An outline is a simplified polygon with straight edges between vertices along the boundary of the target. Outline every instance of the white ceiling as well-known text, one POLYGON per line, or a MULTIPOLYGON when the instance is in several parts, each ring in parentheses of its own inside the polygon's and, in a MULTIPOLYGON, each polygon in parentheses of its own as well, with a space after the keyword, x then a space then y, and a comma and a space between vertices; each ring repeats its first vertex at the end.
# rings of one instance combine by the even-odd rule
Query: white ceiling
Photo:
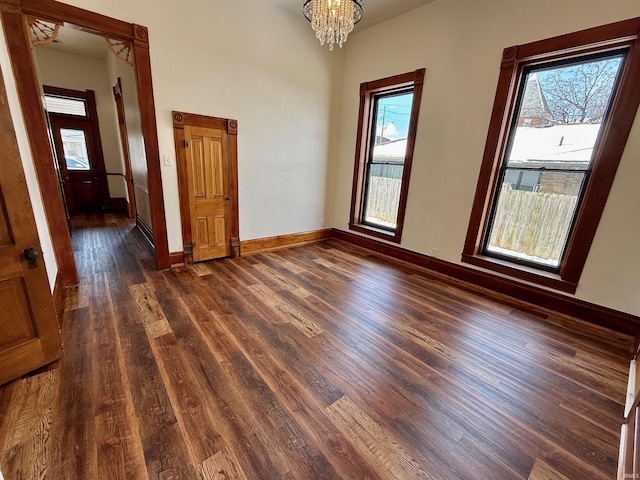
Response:
POLYGON ((104 37, 79 30, 69 27, 61 27, 56 40, 52 43, 41 45, 37 45, 36 48, 49 49, 54 49, 59 52, 63 52, 92 58, 103 59, 107 57, 108 48, 104 37))
MULTIPOLYGON (((61 27, 56 43, 38 46, 38 48, 51 48, 63 52, 95 58, 105 59, 108 51, 105 40, 103 37, 67 27, 61 27)), ((435 0, 363 0, 363 19, 355 26, 354 33, 390 19, 432 2, 435 0)), ((303 0, 267 0, 300 17, 300 22, 307 22, 302 13, 303 0)))
MULTIPOLYGON (((354 32, 356 32, 391 19, 434 1, 435 0, 363 0, 363 19, 354 27, 354 32)), ((293 13, 298 14, 304 19, 302 12, 302 6, 305 0, 268 0, 272 3, 276 4, 293 13)))

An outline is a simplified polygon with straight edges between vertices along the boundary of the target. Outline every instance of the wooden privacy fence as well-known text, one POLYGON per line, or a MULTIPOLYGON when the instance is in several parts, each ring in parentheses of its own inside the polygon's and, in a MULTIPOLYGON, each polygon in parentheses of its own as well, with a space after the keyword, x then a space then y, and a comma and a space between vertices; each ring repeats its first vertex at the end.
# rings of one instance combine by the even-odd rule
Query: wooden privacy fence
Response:
POLYGON ((516 190, 512 190, 510 185, 506 184, 502 188, 493 223, 493 228, 490 236, 489 245, 502 248, 547 260, 559 260, 576 205, 577 196, 549 193, 516 190))
MULTIPOLYGON (((559 260, 567 233, 570 226, 577 201, 577 196, 561 194, 514 190, 506 183, 502 188, 489 241, 489 245, 545 260, 559 260)), ((401 184, 401 179, 371 176, 369 186, 367 204, 367 216, 392 224, 396 224, 401 184)))
POLYGON ((392 178, 376 176, 371 176, 369 182, 367 197, 367 206, 366 213, 367 217, 371 217, 390 224, 395 224, 397 221, 397 214, 402 180, 398 178, 392 178))

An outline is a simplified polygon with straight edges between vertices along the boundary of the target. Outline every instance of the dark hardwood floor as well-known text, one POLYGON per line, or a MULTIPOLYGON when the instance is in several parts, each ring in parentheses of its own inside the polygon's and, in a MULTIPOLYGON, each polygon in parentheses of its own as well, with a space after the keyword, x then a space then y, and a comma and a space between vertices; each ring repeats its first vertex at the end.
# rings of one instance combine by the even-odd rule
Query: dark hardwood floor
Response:
POLYGON ((526 306, 510 305, 425 272, 334 240, 242 258, 218 260, 163 272, 154 271, 152 255, 139 232, 124 218, 111 215, 76 219, 73 241, 82 283, 68 295, 62 330, 65 347, 64 360, 0 388, 0 468, 6 479, 336 479, 614 479, 628 368, 628 337, 526 306))

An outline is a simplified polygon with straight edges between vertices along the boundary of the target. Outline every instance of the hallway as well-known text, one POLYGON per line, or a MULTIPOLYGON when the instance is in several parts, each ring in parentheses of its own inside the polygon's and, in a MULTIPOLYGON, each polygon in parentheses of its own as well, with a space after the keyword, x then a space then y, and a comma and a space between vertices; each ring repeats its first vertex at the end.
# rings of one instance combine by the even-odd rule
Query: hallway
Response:
POLYGON ((151 251, 140 232, 124 217, 110 215, 77 218, 72 239, 81 282, 67 299, 62 331, 66 354, 61 361, 0 388, 0 468, 6 479, 273 479, 525 479, 529 478, 610 479, 614 477, 628 366, 626 336, 550 314, 517 308, 463 289, 432 274, 335 241, 157 272, 151 251))

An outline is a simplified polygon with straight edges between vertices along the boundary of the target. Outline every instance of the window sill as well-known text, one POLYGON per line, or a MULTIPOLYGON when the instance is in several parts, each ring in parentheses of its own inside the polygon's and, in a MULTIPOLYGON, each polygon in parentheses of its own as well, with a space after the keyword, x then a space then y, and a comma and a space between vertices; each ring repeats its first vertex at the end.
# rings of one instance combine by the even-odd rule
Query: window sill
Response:
POLYGON ((577 287, 577 283, 570 282, 561 278, 560 274, 539 270, 531 267, 520 265, 500 259, 479 255, 472 255, 462 253, 462 260, 463 262, 484 268, 492 271, 502 273, 520 279, 568 293, 575 294, 577 287))
POLYGON ((392 242, 400 244, 401 240, 401 236, 394 232, 386 230, 373 227, 368 225, 360 224, 355 224, 349 223, 349 229, 355 231, 379 238, 392 242))

